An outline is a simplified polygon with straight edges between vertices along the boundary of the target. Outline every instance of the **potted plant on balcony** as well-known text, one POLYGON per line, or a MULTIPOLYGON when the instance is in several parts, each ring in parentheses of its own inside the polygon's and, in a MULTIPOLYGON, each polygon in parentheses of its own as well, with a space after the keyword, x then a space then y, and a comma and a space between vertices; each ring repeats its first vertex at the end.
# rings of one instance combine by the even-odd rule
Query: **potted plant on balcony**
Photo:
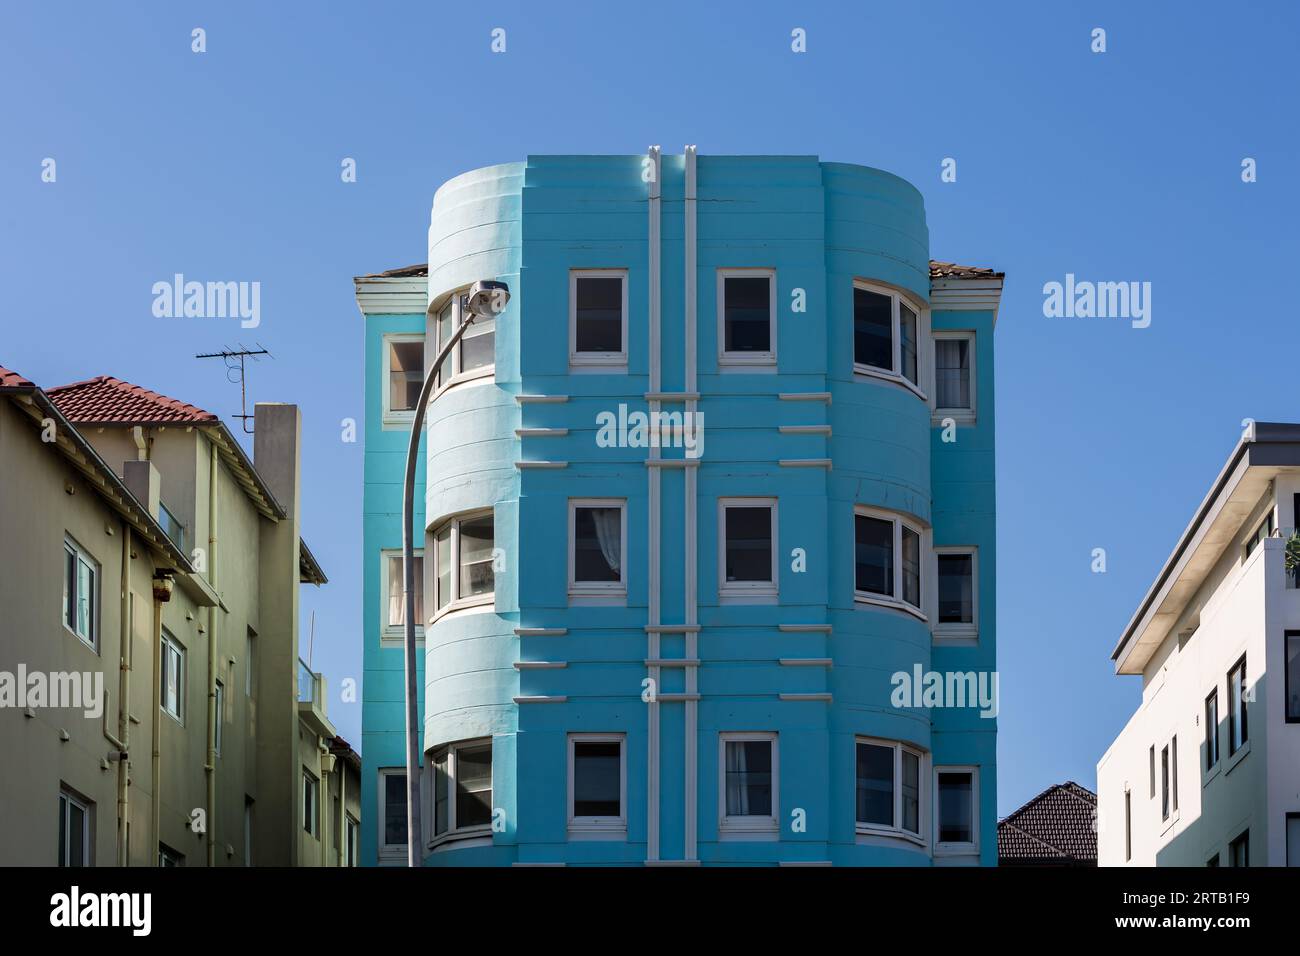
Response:
POLYGON ((1296 581, 1297 571, 1300 567, 1300 529, 1293 529, 1286 542, 1284 551, 1285 557, 1285 567, 1290 582, 1294 585, 1296 581))

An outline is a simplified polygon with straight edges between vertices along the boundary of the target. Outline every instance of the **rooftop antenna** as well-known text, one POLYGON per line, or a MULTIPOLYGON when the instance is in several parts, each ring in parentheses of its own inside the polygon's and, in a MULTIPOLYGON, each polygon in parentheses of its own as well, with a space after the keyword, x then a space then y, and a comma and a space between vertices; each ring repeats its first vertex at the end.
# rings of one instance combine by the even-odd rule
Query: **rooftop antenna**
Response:
POLYGON ((241 386, 241 414, 230 416, 241 420, 244 434, 253 434, 253 429, 248 426, 248 421, 255 417, 247 413, 246 404, 245 361, 249 358, 257 362, 262 355, 270 356, 270 353, 259 345, 256 349, 246 349, 241 343, 238 349, 224 349, 220 352, 197 354, 196 359, 222 358, 226 366, 228 381, 241 386))

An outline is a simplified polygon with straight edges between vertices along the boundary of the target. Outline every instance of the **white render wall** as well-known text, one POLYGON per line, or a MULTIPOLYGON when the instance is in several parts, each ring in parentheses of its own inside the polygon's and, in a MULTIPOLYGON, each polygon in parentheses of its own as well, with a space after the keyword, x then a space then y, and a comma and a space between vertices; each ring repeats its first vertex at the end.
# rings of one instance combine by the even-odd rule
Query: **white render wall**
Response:
POLYGON ((1143 671, 1143 703, 1098 764, 1099 818, 1099 866, 1203 866, 1217 852, 1226 866, 1228 843, 1249 827, 1251 865, 1286 865, 1285 814, 1300 811, 1300 724, 1285 723, 1283 661, 1284 631, 1300 628, 1300 590, 1286 587, 1282 538, 1268 539, 1246 559, 1241 543, 1257 526, 1268 508, 1277 506, 1277 525, 1293 527, 1292 493, 1300 490, 1300 480, 1279 476, 1273 495, 1259 506, 1209 575, 1180 621, 1143 671), (1249 742, 1229 757, 1227 673, 1245 653, 1247 660, 1247 679, 1255 700, 1247 704, 1249 742), (1161 816, 1161 750, 1176 733, 1178 740, 1178 809, 1164 821, 1161 816), (1205 766, 1204 698, 1217 686, 1219 705, 1219 763, 1207 773, 1205 766), (1126 864, 1124 790, 1132 793, 1132 858, 1126 864), (1155 794, 1150 790, 1150 746, 1156 747, 1155 794), (1198 606, 1200 618, 1196 633, 1180 642, 1177 636, 1194 626, 1198 606))

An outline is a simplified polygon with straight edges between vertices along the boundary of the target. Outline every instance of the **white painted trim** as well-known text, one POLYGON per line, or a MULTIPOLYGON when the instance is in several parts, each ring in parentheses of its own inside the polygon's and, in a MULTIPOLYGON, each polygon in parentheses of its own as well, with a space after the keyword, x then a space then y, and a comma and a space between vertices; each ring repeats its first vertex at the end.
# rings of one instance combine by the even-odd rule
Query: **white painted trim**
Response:
POLYGON ((701 627, 697 624, 669 625, 645 625, 646 632, 661 633, 691 633, 698 632, 701 627))
POLYGON ((784 392, 778 394, 779 400, 786 401, 820 401, 830 405, 832 402, 832 392, 784 392))
POLYGON ((958 311, 992 312, 994 327, 996 325, 1004 280, 1000 277, 964 278, 946 277, 932 279, 930 289, 930 308, 934 311, 952 312, 958 311))
POLYGON ((700 666, 700 661, 696 659, 678 658, 661 658, 657 659, 646 659, 643 664, 647 667, 691 668, 700 666))
POLYGON ((692 470, 699 467, 699 459, 673 459, 651 458, 645 460, 644 464, 647 468, 654 469, 681 469, 692 470))
POLYGON ((812 632, 831 633, 833 628, 831 624, 778 624, 778 630, 784 632, 812 632))
POLYGON ((833 667, 833 658, 779 658, 778 663, 783 666, 802 666, 833 667))
POLYGON ((828 692, 821 692, 819 693, 779 693, 778 698, 782 701, 805 702, 832 702, 833 698, 832 694, 828 692))
MULTIPOLYGON (((396 426, 409 428, 414 419, 414 409, 404 410, 394 410, 390 408, 391 390, 391 344, 419 342, 423 345, 425 338, 425 333, 394 333, 383 334, 381 342, 381 425, 386 426, 396 426)), ((423 370, 425 360, 421 360, 421 367, 423 370)))
POLYGON ((976 765, 935 765, 932 770, 933 804, 932 832, 933 836, 933 853, 935 857, 966 856, 978 857, 980 850, 980 767, 976 765), (971 798, 972 841, 968 843, 939 843, 939 814, 938 781, 940 773, 963 773, 970 772, 972 781, 971 798))
POLYGON ((698 701, 700 698, 698 693, 681 692, 659 693, 658 698, 660 702, 678 703, 685 702, 698 701))
POLYGON ((425 315, 428 304, 428 276, 408 277, 355 277, 354 282, 355 296, 359 309, 365 318, 374 315, 425 315))
POLYGON ((568 661, 516 661, 514 664, 515 669, 520 671, 527 670, 560 669, 568 668, 568 661))
POLYGON ((936 643, 963 645, 974 645, 978 643, 979 633, 979 595, 980 583, 979 550, 977 546, 936 546, 932 549, 932 560, 935 602, 932 634, 936 643), (940 555, 961 555, 967 554, 971 555, 972 602, 972 623, 941 623, 938 607, 940 578, 938 568, 940 555))
POLYGON ((564 437, 569 434, 569 428, 516 428, 515 433, 518 438, 564 437))
MULTIPOLYGON (((662 392, 660 308, 661 298, 661 187, 662 167, 660 147, 652 146, 647 150, 653 174, 648 190, 648 273, 649 393, 662 392)), ((659 856, 660 732, 660 707, 657 697, 649 701, 647 719, 647 865, 657 861, 659 856)), ((648 582, 648 625, 658 625, 661 612, 660 580, 661 518, 661 470, 650 466, 647 470, 648 490, 648 532, 647 536, 648 582)), ((659 633, 653 632, 648 635, 647 657, 655 660, 660 656, 659 633)), ((572 742, 570 742, 570 791, 568 811, 572 815, 572 742)), ((657 689, 660 676, 658 668, 649 668, 649 677, 657 689)), ((661 457, 659 446, 652 445, 647 459, 656 460, 661 457)), ((651 400, 650 407, 651 414, 659 412, 659 402, 651 400)), ((627 806, 625 801, 621 806, 626 821, 627 806)), ((622 750, 626 764, 626 741, 622 750)))
POLYGON ((830 438, 832 432, 832 427, 828 424, 812 424, 808 425, 781 425, 777 427, 780 434, 810 434, 823 435, 830 438))
POLYGON ((568 498, 567 518, 567 592, 570 599, 595 597, 618 598, 625 603, 627 596, 627 569, 628 547, 627 520, 627 500, 623 498, 568 498), (615 582, 576 581, 576 511, 580 508, 618 509, 620 524, 619 580, 615 582))
POLYGON ((612 839, 626 838, 627 826, 627 777, 626 773, 627 753, 626 733, 569 733, 567 737, 568 768, 567 773, 567 828, 571 839, 576 834, 606 834, 612 839), (616 817, 579 817, 574 814, 575 784, 575 743, 618 743, 620 750, 620 815, 616 817))
MULTIPOLYGON (((388 625, 388 592, 390 577, 388 568, 389 560, 395 558, 400 562, 403 556, 402 548, 382 548, 380 552, 380 566, 379 583, 380 641, 381 647, 403 647, 405 631, 403 625, 388 625)), ((415 631, 417 644, 423 644, 425 633, 425 626, 417 614, 415 631)), ((423 591, 426 577, 422 563, 420 574, 416 575, 416 586, 423 591)), ((424 548, 414 548, 413 556, 423 558, 424 548)), ((425 610, 430 610, 426 603, 425 610)))
POLYGON ((568 312, 569 364, 571 371, 584 371, 590 369, 605 371, 627 371, 629 345, 628 332, 628 270, 624 268, 602 268, 598 269, 571 269, 569 273, 569 308, 568 312), (622 349, 617 352, 577 352, 577 281, 584 278, 618 278, 621 283, 621 337, 622 349))
POLYGON ((757 496, 753 497, 721 497, 717 499, 717 541, 718 595, 719 603, 774 603, 779 595, 779 524, 778 501, 776 497, 757 496), (733 507, 766 508, 770 509, 770 526, 771 556, 769 581, 756 581, 728 582, 726 575, 726 511, 733 507))
POLYGON ((518 627, 514 629, 515 635, 519 637, 528 637, 561 636, 567 634, 567 628, 524 628, 518 627))
POLYGON ((818 459, 778 459, 779 467, 802 468, 826 468, 828 469, 832 467, 832 459, 828 458, 822 458, 818 459))
POLYGON ((376 777, 377 789, 377 854, 379 863, 393 863, 406 861, 408 843, 385 843, 386 799, 385 777, 392 775, 399 775, 405 780, 407 773, 405 767, 384 767, 378 769, 376 777))
POLYGON ((720 368, 733 367, 748 370, 759 368, 773 367, 777 366, 778 329, 777 280, 776 269, 768 267, 728 267, 717 269, 716 278, 717 344, 717 361, 720 368), (769 350, 762 352, 728 352, 725 347, 725 282, 727 278, 751 278, 765 276, 769 279, 769 350))
POLYGON ((688 402, 698 401, 701 393, 695 392, 645 392, 644 399, 649 402, 665 402, 669 403, 688 402))
POLYGON ((563 469, 567 468, 569 463, 566 461, 515 461, 515 467, 520 470, 530 469, 533 470, 550 470, 563 469))
POLYGON ((518 404, 552 404, 565 403, 569 401, 569 395, 520 394, 513 396, 518 404))
POLYGON ((718 829, 720 839, 725 834, 753 839, 770 838, 779 838, 780 827, 779 770, 779 734, 775 732, 739 732, 726 731, 718 733, 718 829), (771 755, 771 811, 769 816, 730 816, 727 809, 726 746, 732 742, 769 742, 771 755))
POLYGON ((562 695, 550 696, 542 695, 522 695, 512 697, 514 704, 525 704, 536 703, 540 704, 551 703, 564 703, 568 701, 568 695, 562 695))

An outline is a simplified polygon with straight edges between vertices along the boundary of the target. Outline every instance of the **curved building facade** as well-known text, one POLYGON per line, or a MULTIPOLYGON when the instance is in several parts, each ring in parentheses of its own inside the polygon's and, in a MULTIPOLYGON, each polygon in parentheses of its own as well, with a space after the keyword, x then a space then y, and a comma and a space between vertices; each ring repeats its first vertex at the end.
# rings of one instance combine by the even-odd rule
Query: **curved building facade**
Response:
POLYGON ((993 330, 1003 277, 989 270, 932 262, 922 195, 884 171, 799 157, 698 157, 690 147, 681 156, 545 157, 473 171, 445 183, 433 199, 427 265, 356 279, 367 328, 366 584, 363 860, 382 863, 405 860, 400 561, 401 471, 413 392, 459 318, 462 293, 479 278, 508 282, 513 297, 494 323, 476 323, 453 351, 428 412, 423 487, 422 655, 425 861, 431 865, 911 865, 996 863, 996 732, 993 330))

